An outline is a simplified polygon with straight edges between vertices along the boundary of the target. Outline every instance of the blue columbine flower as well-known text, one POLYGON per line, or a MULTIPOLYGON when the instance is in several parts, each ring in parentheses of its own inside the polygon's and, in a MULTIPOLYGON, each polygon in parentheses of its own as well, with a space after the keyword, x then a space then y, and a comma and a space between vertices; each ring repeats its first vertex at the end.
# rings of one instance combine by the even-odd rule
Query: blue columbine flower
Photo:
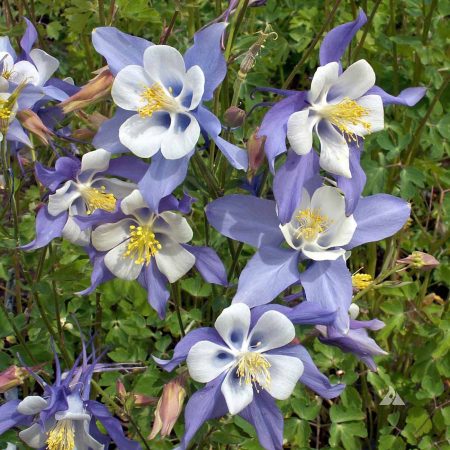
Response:
POLYGON ((241 273, 234 302, 243 302, 253 307, 270 302, 284 290, 300 280, 307 300, 316 302, 326 309, 337 310, 335 326, 345 334, 349 328, 348 310, 352 296, 351 276, 343 256, 346 251, 364 243, 378 241, 394 234, 404 225, 410 214, 410 205, 403 200, 386 194, 379 194, 360 199, 352 216, 346 217, 344 198, 336 187, 321 187, 303 195, 303 200, 296 206, 288 224, 280 224, 275 201, 242 195, 229 195, 211 202, 206 209, 208 221, 223 235, 248 244, 258 249, 241 273), (302 260, 307 264, 306 270, 300 273, 299 264, 302 260))
POLYGON ((217 319, 213 328, 200 328, 189 333, 176 345, 172 360, 166 361, 155 358, 156 362, 169 372, 185 360, 192 379, 207 384, 203 389, 193 394, 186 407, 185 414, 186 431, 180 448, 185 449, 197 431, 206 420, 223 416, 229 413, 233 415, 238 414, 255 427, 261 445, 268 450, 282 449, 283 435, 283 417, 274 399, 288 399, 298 382, 305 384, 325 398, 333 398, 339 395, 344 388, 343 384, 331 385, 326 377, 321 374, 304 348, 291 342, 295 336, 295 329, 289 317, 278 311, 269 307, 263 310, 257 308, 250 310, 248 306, 238 302, 223 310, 217 319))
MULTIPOLYGON (((83 351, 73 367, 67 374, 61 374, 59 361, 55 352, 56 381, 53 385, 48 384, 39 376, 29 369, 30 373, 41 386, 43 390, 42 396, 33 395, 25 397, 22 401, 18 400, 9 401, 0 407, 0 434, 14 427, 28 427, 19 432, 19 437, 31 448, 47 448, 51 450, 100 450, 109 448, 111 440, 116 444, 118 448, 130 450, 141 450, 140 444, 125 437, 120 423, 103 404, 89 399, 91 378, 99 360, 94 353, 88 357, 83 344, 83 351), (96 419, 102 424, 106 431, 107 435, 100 432, 96 423, 96 419)), ((117 364, 114 369, 121 370, 121 365, 117 364)))

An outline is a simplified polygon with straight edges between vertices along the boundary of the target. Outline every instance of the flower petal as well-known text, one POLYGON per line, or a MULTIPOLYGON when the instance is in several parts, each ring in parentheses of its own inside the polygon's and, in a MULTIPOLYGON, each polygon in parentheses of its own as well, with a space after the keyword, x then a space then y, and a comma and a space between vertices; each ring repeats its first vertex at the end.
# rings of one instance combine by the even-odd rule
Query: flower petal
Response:
POLYGON ((241 350, 247 338, 249 330, 251 318, 250 310, 248 306, 242 303, 236 303, 223 310, 216 320, 214 326, 227 345, 232 349, 241 350))
MULTIPOLYGON (((90 179, 96 173, 105 171, 108 168, 111 157, 111 153, 103 149, 98 149, 87 153, 83 155, 81 163, 80 175, 84 175, 84 177, 88 177, 90 179)), ((88 181, 83 178, 81 181, 84 182, 88 181)))
POLYGON ((120 207, 124 214, 129 215, 136 215, 136 211, 142 208, 146 208, 147 206, 142 196, 141 192, 137 189, 136 189, 121 201, 120 207))
POLYGON ((230 370, 226 376, 222 384, 221 391, 224 397, 228 407, 229 413, 233 415, 237 414, 240 412, 252 402, 253 398, 253 389, 252 384, 242 383, 235 370, 230 370))
POLYGON ((154 82, 142 67, 138 65, 129 65, 122 69, 117 75, 114 80, 111 92, 112 97, 115 103, 120 107, 126 110, 137 111, 138 108, 145 105, 145 102, 142 97, 143 91, 148 87, 152 86, 154 82))
POLYGON ((327 64, 318 68, 315 73, 312 80, 311 84, 311 88, 308 94, 308 99, 311 104, 324 100, 323 95, 326 95, 328 91, 333 84, 337 82, 339 74, 339 64, 336 62, 331 62, 327 64))
POLYGON ((279 400, 286 400, 292 393, 303 372, 304 368, 302 361, 298 358, 282 355, 272 354, 274 355, 263 355, 271 365, 269 370, 271 378, 269 386, 265 388, 270 395, 279 400))
POLYGON ((127 119, 120 127, 119 132, 119 138, 121 143, 128 148, 137 156, 145 158, 153 156, 160 148, 161 144, 171 125, 171 119, 168 113, 162 111, 154 113, 151 117, 141 117, 138 113, 127 119))
POLYGON ((199 382, 206 383, 213 380, 235 363, 235 358, 228 348, 216 344, 209 341, 200 341, 193 346, 189 352, 186 360, 191 378, 199 382))
POLYGON ((34 415, 39 413, 48 406, 48 402, 43 398, 39 396, 27 396, 19 403, 17 407, 17 411, 21 414, 28 415, 34 415))
POLYGON ((353 99, 357 99, 362 96, 375 85, 375 73, 373 69, 366 60, 362 59, 357 61, 348 67, 339 78, 332 86, 327 95, 327 101, 330 102, 336 103, 345 98, 353 99))
POLYGON ((139 275, 144 264, 136 264, 134 258, 124 256, 128 246, 128 239, 106 253, 104 260, 106 267, 118 278, 125 280, 135 280, 139 275))
POLYGON ((249 348, 260 353, 284 346, 290 343, 295 337, 295 328, 291 321, 283 314, 277 311, 271 310, 264 313, 259 319, 249 334, 248 341, 249 348))
POLYGON ((364 116, 362 120, 370 126, 369 130, 361 124, 354 125, 350 123, 347 126, 349 130, 359 136, 362 136, 376 132, 384 129, 384 115, 383 102, 380 96, 376 95, 366 95, 357 100, 357 103, 367 111, 367 115, 364 116))
POLYGON ((308 109, 293 113, 290 117, 287 124, 287 137, 292 148, 297 155, 304 155, 310 152, 312 148, 312 133, 314 125, 316 124, 318 119, 313 117, 309 117, 310 110, 308 109))
POLYGON ((27 61, 20 61, 15 64, 12 74, 9 79, 12 83, 20 84, 25 82, 34 85, 38 85, 39 81, 39 75, 34 65, 27 61))
POLYGON ((53 74, 59 67, 59 61, 54 57, 50 55, 44 51, 36 48, 30 51, 29 55, 37 69, 38 75, 38 85, 42 86, 48 81, 53 74))
POLYGON ((179 214, 175 213, 171 211, 167 211, 160 214, 153 227, 152 228, 154 233, 160 233, 168 235, 171 239, 179 243, 186 243, 190 241, 193 236, 193 232, 186 219, 179 214))
POLYGON ((169 130, 165 134, 162 139, 161 146, 161 152, 165 158, 172 160, 182 158, 192 151, 197 143, 200 136, 200 127, 196 118, 192 115, 179 113, 180 114, 170 114, 171 122, 169 130))
POLYGON ((302 250, 303 255, 311 260, 318 261, 333 261, 346 254, 344 249, 332 249, 334 250, 326 249, 322 249, 319 245, 315 245, 307 244, 302 250))
POLYGON ((75 200, 81 196, 81 194, 73 181, 69 180, 60 188, 55 191, 55 193, 49 196, 48 205, 48 211, 50 215, 57 216, 63 212, 68 211, 70 207, 75 200))
POLYGON ((183 106, 189 110, 195 109, 199 104, 201 102, 204 90, 205 81, 205 77, 203 72, 199 66, 195 65, 188 70, 185 78, 183 88, 180 94, 177 99, 183 106))
POLYGON ((92 244, 97 251, 108 251, 120 244, 130 237, 130 226, 136 223, 130 219, 124 219, 114 223, 108 223, 100 225, 93 230, 91 236, 92 244))
POLYGON ((19 432, 20 439, 24 441, 29 447, 38 449, 44 447, 47 439, 47 433, 43 432, 40 424, 36 423, 27 428, 19 432))

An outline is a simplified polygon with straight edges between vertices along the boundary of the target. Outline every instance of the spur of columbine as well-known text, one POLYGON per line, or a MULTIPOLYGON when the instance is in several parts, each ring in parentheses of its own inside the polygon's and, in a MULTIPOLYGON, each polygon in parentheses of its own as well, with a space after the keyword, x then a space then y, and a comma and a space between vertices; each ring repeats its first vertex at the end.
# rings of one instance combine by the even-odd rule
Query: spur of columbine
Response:
POLYGON ((243 302, 252 307, 270 302, 285 289, 300 281, 305 292, 307 300, 323 305, 325 309, 337 310, 335 326, 345 334, 349 328, 348 310, 352 296, 352 285, 351 276, 343 257, 346 251, 364 243, 378 241, 392 235, 403 227, 410 214, 410 205, 402 199, 384 194, 375 195, 360 199, 353 215, 346 217, 345 212, 345 199, 338 188, 326 186, 303 192, 301 202, 296 207, 287 225, 280 224, 275 201, 242 195, 228 195, 212 202, 205 208, 209 223, 223 235, 248 244, 258 249, 241 273, 234 302, 243 302), (299 262, 307 269, 299 272, 299 262))
MULTIPOLYGON (((120 448, 132 450, 141 450, 140 444, 125 437, 119 420, 113 417, 107 408, 102 404, 94 400, 90 400, 90 385, 94 371, 102 371, 102 365, 98 363, 99 358, 94 354, 87 356, 83 342, 83 351, 71 369, 62 375, 58 358, 55 352, 56 378, 54 384, 50 385, 30 369, 26 368, 43 389, 42 396, 33 395, 25 397, 22 401, 18 400, 11 400, 0 407, 0 435, 9 429, 17 427, 26 428, 19 432, 19 438, 32 448, 47 448, 51 450, 100 450, 109 448, 111 440, 120 448), (100 433, 96 423, 98 419, 108 434, 100 433)), ((129 369, 130 366, 118 364, 112 365, 105 365, 105 370, 116 370, 129 369)))
POLYGON ((226 285, 226 273, 223 265, 215 252, 210 247, 199 247, 187 244, 193 238, 193 232, 186 219, 177 212, 190 212, 191 197, 186 196, 180 202, 172 196, 165 197, 160 203, 159 211, 152 210, 145 201, 140 191, 136 189, 122 200, 117 212, 113 214, 101 213, 78 219, 93 227, 91 238, 92 244, 90 255, 94 265, 91 287, 82 294, 89 293, 100 283, 114 277, 126 280, 137 280, 148 292, 149 302, 157 311, 161 317, 165 316, 166 305, 169 295, 166 286, 168 282, 173 283, 182 277, 195 265, 207 282, 226 285))
POLYGON ((202 328, 189 332, 175 348, 172 360, 166 361, 155 358, 156 362, 169 372, 185 359, 192 379, 206 384, 205 388, 197 392, 190 398, 185 411, 186 430, 180 447, 184 450, 196 432, 207 419, 220 417, 229 413, 233 415, 238 414, 255 427, 261 444, 265 449, 281 449, 283 438, 283 417, 275 403, 275 399, 282 400, 289 398, 299 380, 326 398, 338 397, 344 385, 331 385, 325 376, 320 373, 303 347, 292 343, 295 336, 294 326, 287 316, 278 311, 267 308, 261 312, 256 308, 252 310, 244 303, 236 303, 223 310, 215 322, 214 328, 202 328))
POLYGON ((148 167, 143 161, 131 156, 125 156, 111 160, 111 153, 99 148, 83 155, 81 161, 74 157, 59 157, 53 170, 36 163, 36 176, 41 183, 51 191, 47 204, 41 207, 36 218, 36 239, 22 248, 26 250, 39 248, 46 245, 52 240, 61 236, 72 243, 83 246, 89 245, 90 240, 90 228, 81 229, 76 217, 90 215, 98 210, 113 212, 116 208, 117 201, 125 197, 136 188, 136 184, 106 175, 117 175, 136 182, 144 175, 148 167))

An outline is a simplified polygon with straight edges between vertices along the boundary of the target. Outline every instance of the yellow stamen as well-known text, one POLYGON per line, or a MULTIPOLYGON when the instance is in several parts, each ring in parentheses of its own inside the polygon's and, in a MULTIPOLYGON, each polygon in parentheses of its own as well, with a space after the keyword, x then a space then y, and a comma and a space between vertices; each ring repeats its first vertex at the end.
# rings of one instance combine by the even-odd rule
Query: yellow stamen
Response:
POLYGON ((296 217, 297 221, 299 222, 299 226, 296 232, 297 239, 302 238, 308 241, 316 239, 319 234, 324 232, 328 229, 332 222, 328 217, 320 214, 320 210, 316 209, 312 210, 308 208, 304 210, 299 211, 296 217))
POLYGON ((54 427, 49 431, 47 442, 48 450, 72 450, 75 448, 74 435, 74 429, 72 420, 63 419, 58 421, 54 427))
POLYGON ((373 280, 371 275, 362 273, 358 273, 352 276, 352 285, 356 290, 360 290, 364 289, 369 286, 372 282, 373 280))
POLYGON ((9 120, 12 114, 12 110, 11 109, 8 101, 6 100, 0 99, 0 120, 6 121, 10 121, 9 120))
MULTIPOLYGON (((150 87, 145 88, 141 95, 142 100, 146 102, 146 105, 138 109, 138 112, 141 117, 151 117, 154 112, 159 110, 176 111, 178 107, 177 103, 173 97, 167 94, 163 87, 159 83, 155 83, 150 87)), ((172 91, 169 87, 169 92, 172 93, 172 91)))
POLYGON ((241 357, 237 366, 236 374, 240 379, 240 383, 242 383, 242 379, 247 385, 251 384, 258 385, 263 388, 267 388, 270 384, 271 380, 269 369, 271 365, 264 356, 256 352, 246 352, 241 357))
POLYGON ((106 193, 106 189, 105 186, 101 186, 99 189, 91 187, 86 187, 81 190, 82 196, 86 204, 88 216, 98 209, 102 209, 111 212, 115 210, 116 203, 116 199, 112 193, 106 193))
POLYGON ((155 235, 149 227, 136 226, 132 225, 130 227, 130 239, 124 256, 134 259, 136 264, 149 264, 152 257, 156 255, 162 247, 158 240, 155 237, 155 235))
POLYGON ((360 105, 355 101, 345 97, 342 101, 334 105, 330 105, 320 108, 319 113, 326 118, 342 132, 340 133, 347 135, 350 140, 357 141, 357 135, 348 127, 361 125, 367 132, 371 132, 371 124, 363 118, 369 115, 368 109, 360 105))

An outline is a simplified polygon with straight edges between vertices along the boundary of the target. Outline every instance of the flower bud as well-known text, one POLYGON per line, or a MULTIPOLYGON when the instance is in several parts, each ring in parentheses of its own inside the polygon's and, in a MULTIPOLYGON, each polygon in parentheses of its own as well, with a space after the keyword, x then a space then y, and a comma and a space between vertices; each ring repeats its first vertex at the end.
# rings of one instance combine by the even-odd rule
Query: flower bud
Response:
POLYGON ((36 113, 29 109, 25 109, 17 113, 17 118, 21 123, 23 127, 31 132, 39 138, 43 144, 48 145, 49 143, 48 139, 55 134, 51 130, 46 127, 40 118, 36 113))
POLYGON ((242 126, 243 123, 246 115, 245 111, 235 106, 231 106, 225 111, 224 116, 224 122, 226 126, 232 128, 236 128, 242 126))
POLYGON ((412 254, 405 258, 397 260, 397 263, 403 264, 407 264, 414 268, 426 271, 429 271, 435 268, 440 264, 438 260, 431 255, 420 251, 414 251, 412 254))
POLYGON ((372 282, 373 280, 371 276, 371 275, 363 273, 359 273, 352 275, 352 285, 355 291, 359 291, 364 289, 368 287, 372 282))
POLYGON ((155 412, 155 419, 151 433, 147 439, 153 440, 160 431, 161 436, 164 437, 168 436, 171 432, 181 412, 186 394, 185 388, 186 374, 179 376, 168 383, 164 385, 163 392, 158 402, 155 412))
POLYGON ((2 394, 9 390, 22 384, 29 373, 24 369, 16 366, 11 366, 0 373, 0 393, 2 394))
POLYGON ((114 78, 108 68, 103 67, 96 76, 85 85, 75 94, 70 97, 59 104, 65 114, 75 111, 97 102, 108 96, 110 92, 114 78))
POLYGON ((246 144, 247 150, 248 151, 249 165, 248 178, 251 180, 263 162, 265 157, 264 147, 266 138, 266 136, 258 137, 259 128, 257 128, 252 135, 251 135, 246 144))

